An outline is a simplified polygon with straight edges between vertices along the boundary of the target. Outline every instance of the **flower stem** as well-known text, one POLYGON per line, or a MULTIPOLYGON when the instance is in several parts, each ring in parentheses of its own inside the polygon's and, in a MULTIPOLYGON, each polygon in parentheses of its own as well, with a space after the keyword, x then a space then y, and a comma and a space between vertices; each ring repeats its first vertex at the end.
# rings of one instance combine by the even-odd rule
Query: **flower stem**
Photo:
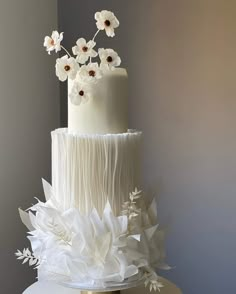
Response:
MULTIPOLYGON (((100 31, 99 29, 98 29, 93 38, 92 40, 93 42, 100 31)), ((90 64, 92 60, 92 57, 90 57, 89 62, 90 64)))
POLYGON ((96 37, 100 31, 101 30, 97 30, 97 31, 94 36, 92 40, 93 41, 94 41, 96 37))
POLYGON ((67 53, 69 57, 73 57, 71 55, 65 47, 61 45, 61 48, 67 53))

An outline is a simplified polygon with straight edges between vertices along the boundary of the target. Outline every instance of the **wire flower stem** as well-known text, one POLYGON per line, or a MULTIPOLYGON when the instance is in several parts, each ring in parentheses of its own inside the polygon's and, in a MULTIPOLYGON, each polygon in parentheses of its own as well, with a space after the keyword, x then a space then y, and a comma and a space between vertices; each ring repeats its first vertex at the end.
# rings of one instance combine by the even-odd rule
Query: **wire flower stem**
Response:
POLYGON ((61 48, 67 53, 69 57, 73 57, 71 55, 65 47, 61 45, 61 48))

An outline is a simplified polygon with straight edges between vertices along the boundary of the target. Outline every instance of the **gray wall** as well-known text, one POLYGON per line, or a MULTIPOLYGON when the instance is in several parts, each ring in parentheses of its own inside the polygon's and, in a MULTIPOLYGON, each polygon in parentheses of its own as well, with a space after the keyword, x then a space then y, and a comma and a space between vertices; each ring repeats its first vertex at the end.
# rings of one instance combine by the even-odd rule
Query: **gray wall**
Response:
POLYGON ((57 0, 48 0, 22 0, 18 1, 8 0, 0 0, 0 7, 0 119, 0 243, 0 277, 1 293, 12 294, 19 294, 29 285, 35 281, 35 271, 17 261, 14 256, 15 251, 29 245, 26 238, 26 230, 21 222, 17 211, 18 207, 27 208, 31 205, 35 196, 42 197, 41 176, 50 180, 50 164, 51 160, 50 151, 50 131, 59 125, 59 94, 58 83, 54 73, 54 58, 48 56, 42 46, 44 36, 57 26, 57 0))
MULTIPOLYGON (((143 172, 145 186, 152 192, 158 191, 159 199, 159 211, 162 221, 168 228, 167 246, 169 263, 177 267, 164 275, 179 285, 186 294, 236 293, 235 275, 236 259, 236 142, 236 84, 235 80, 236 60, 236 2, 228 0, 150 0, 88 1, 59 0, 59 22, 61 29, 65 32, 66 44, 70 48, 79 36, 90 38, 95 30, 93 15, 97 10, 105 9, 113 10, 121 21, 121 26, 115 39, 106 39, 105 44, 99 36, 101 46, 110 46, 119 51, 124 66, 128 68, 130 80, 130 127, 144 130, 143 159, 144 163, 143 172)), ((62 105, 65 110, 66 95, 62 94, 62 105)), ((66 113, 62 114, 65 123, 66 113)))

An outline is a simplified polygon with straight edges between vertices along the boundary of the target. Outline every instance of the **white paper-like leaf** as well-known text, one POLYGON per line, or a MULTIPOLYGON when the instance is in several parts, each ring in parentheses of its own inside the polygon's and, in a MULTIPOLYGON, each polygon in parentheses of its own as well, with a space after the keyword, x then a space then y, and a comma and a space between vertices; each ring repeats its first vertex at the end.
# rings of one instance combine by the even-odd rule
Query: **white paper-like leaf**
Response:
POLYGON ((16 259, 21 260, 25 258, 22 254, 22 256, 20 256, 16 259))
POLYGON ((128 223, 128 219, 126 215, 122 215, 124 216, 119 216, 118 219, 120 227, 120 234, 125 234, 127 231, 128 223))
POLYGON ((27 247, 25 253, 27 254, 25 255, 31 256, 31 253, 29 249, 27 247))
POLYGON ((24 264, 29 260, 29 259, 30 258, 25 258, 23 262, 21 263, 24 264))
POLYGON ((141 238, 141 235, 139 234, 135 234, 137 235, 131 235, 130 237, 140 242, 141 238))
POLYGON ((95 233, 95 235, 97 235, 104 234, 105 232, 104 226, 102 221, 96 209, 94 208, 91 213, 90 215, 90 219, 94 229, 95 233))
POLYGON ((35 265, 38 261, 39 260, 31 258, 29 261, 29 265, 31 266, 35 265))
POLYGON ((111 233, 106 233, 105 235, 101 235, 100 237, 95 239, 96 245, 96 247, 98 251, 98 253, 103 262, 105 262, 105 259, 110 247, 111 237, 111 233))
POLYGON ((53 199, 53 194, 52 187, 46 180, 42 179, 43 188, 46 201, 49 201, 52 197, 53 199))
POLYGON ((157 212, 157 205, 156 198, 153 198, 153 199, 150 206, 149 205, 148 211, 148 215, 150 219, 152 224, 154 224, 158 223, 157 212))
POLYGON ((138 268, 136 266, 132 265, 128 266, 125 272, 124 278, 125 276, 125 278, 136 275, 137 273, 138 275, 138 268))
POLYGON ((23 223, 28 229, 30 231, 32 231, 34 229, 31 223, 30 218, 28 213, 19 208, 18 210, 19 210, 20 217, 23 223))
POLYGON ((145 234, 148 240, 151 240, 158 227, 158 223, 157 225, 151 227, 145 230, 145 234))
POLYGON ((20 250, 16 250, 18 251, 14 254, 19 257, 19 256, 23 255, 22 254, 20 250))
POLYGON ((163 264, 159 264, 156 266, 160 269, 165 270, 169 270, 173 268, 171 267, 167 264, 165 263, 161 263, 163 264))

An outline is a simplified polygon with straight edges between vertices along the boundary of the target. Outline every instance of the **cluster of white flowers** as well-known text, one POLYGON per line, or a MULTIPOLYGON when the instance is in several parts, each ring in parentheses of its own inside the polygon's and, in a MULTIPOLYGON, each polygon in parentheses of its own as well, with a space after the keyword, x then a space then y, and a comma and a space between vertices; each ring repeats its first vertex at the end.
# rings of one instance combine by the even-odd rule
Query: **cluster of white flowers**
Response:
POLYGON ((16 253, 17 257, 25 262, 29 261, 30 265, 38 265, 38 280, 52 280, 69 284, 74 283, 81 288, 90 286, 101 289, 111 286, 122 285, 129 285, 140 280, 144 280, 146 286, 149 285, 150 290, 159 290, 162 286, 154 268, 169 269, 164 262, 165 255, 163 243, 163 233, 158 227, 156 215, 156 203, 154 199, 148 209, 138 209, 138 202, 142 193, 137 189, 131 193, 127 211, 119 216, 115 216, 109 203, 105 207, 101 217, 95 208, 87 215, 81 214, 78 209, 72 208, 64 211, 56 200, 52 187, 44 180, 43 185, 46 199, 45 203, 39 201, 26 212, 19 210, 22 221, 27 227, 29 231, 28 239, 31 241, 32 254, 28 248, 16 253), (129 217, 134 208, 138 212, 137 216, 129 217), (129 229, 129 222, 135 218, 132 230, 129 229))
POLYGON ((56 75, 60 81, 65 81, 69 79, 73 80, 73 86, 69 95, 70 100, 72 104, 77 105, 87 102, 91 96, 89 84, 96 83, 107 71, 112 70, 116 67, 120 66, 121 60, 116 51, 110 49, 99 48, 97 52, 94 48, 96 45, 95 38, 100 31, 105 30, 108 37, 115 37, 115 29, 119 26, 119 22, 114 13, 104 10, 95 14, 96 25, 98 30, 92 40, 87 41, 83 38, 79 38, 72 50, 74 57, 63 47, 61 43, 63 39, 63 33, 58 33, 57 31, 53 31, 51 37, 46 36, 44 42, 46 49, 49 54, 53 51, 58 52, 63 49, 67 54, 56 60, 56 75), (98 56, 100 60, 100 65, 96 62, 92 62, 92 59, 97 57, 98 56))

